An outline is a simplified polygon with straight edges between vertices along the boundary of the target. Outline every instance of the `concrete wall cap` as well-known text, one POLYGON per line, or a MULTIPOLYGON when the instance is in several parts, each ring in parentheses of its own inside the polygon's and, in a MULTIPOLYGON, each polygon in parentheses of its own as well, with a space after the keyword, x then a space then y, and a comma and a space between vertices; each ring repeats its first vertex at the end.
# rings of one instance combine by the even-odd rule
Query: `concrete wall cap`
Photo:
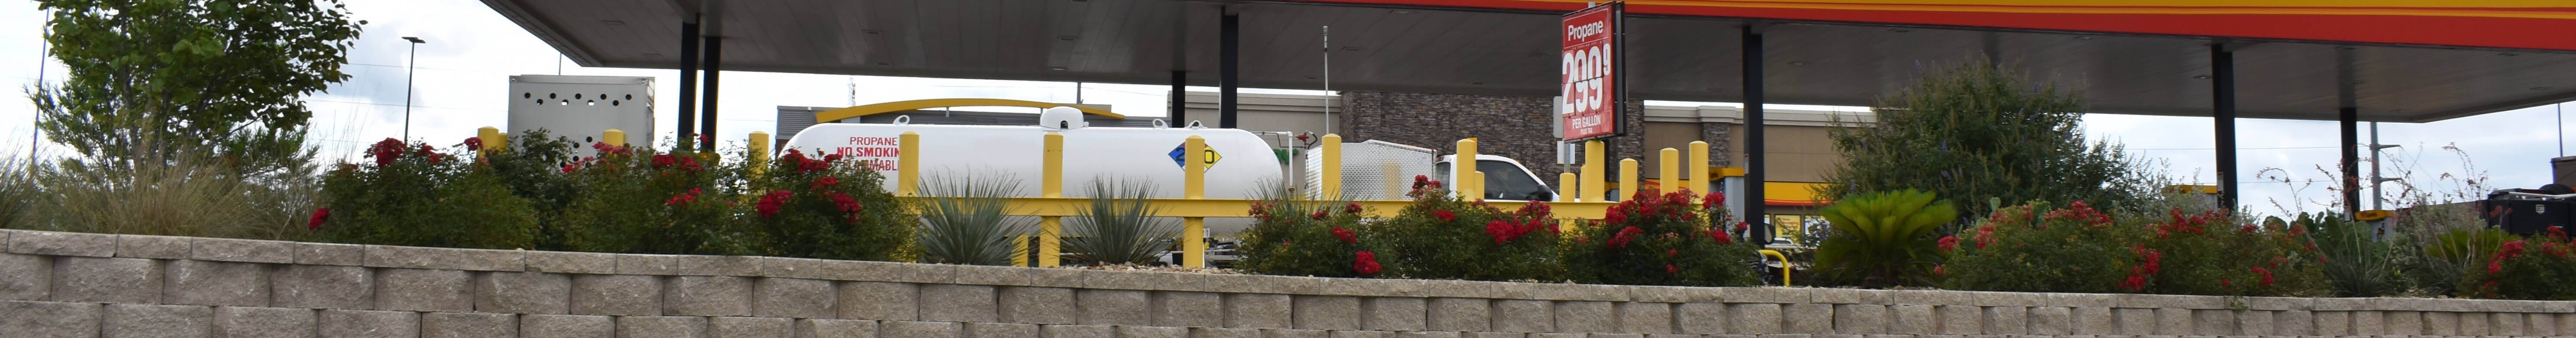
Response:
POLYGON ((1815 288, 1775 287, 1740 287, 1736 288, 1727 288, 1722 295, 1723 301, 1727 303, 1807 303, 1812 301, 1811 293, 1815 288))
POLYGON ((1687 303, 1698 302, 1717 302, 1724 300, 1723 293, 1726 288, 1661 286, 1629 286, 1629 301, 1642 302, 1687 303))
POLYGON ((2129 308, 2167 308, 2190 309, 2229 309, 2227 297, 2213 296, 2169 295, 2135 294, 2122 294, 2120 298, 2120 307, 2129 308))
POLYGON ((2286 310, 2312 310, 2315 298, 2293 297, 2245 297, 2241 300, 2246 310, 2271 310, 2275 311, 2286 310))
POLYGON ((1973 295, 1967 292, 1943 290, 1886 290, 1891 304, 1953 305, 1958 304, 1969 304, 1973 295))
POLYGON ((525 271, 557 273, 606 274, 616 273, 617 254, 600 253, 544 251, 526 251, 525 256, 525 271))
POLYGON ((64 256, 107 257, 114 257, 118 243, 117 235, 89 233, 13 230, 13 234, 8 237, 7 252, 12 253, 64 256))
POLYGON ((365 245, 328 243, 297 242, 291 250, 295 264, 318 265, 358 266, 364 264, 365 245))
POLYGON ((192 237, 137 235, 118 235, 116 256, 127 258, 178 259, 188 258, 190 251, 192 237))
POLYGON ((1971 294, 1969 304, 1965 305, 1990 306, 2041 306, 2049 304, 2047 294, 2043 293, 2010 292, 1972 291, 1965 291, 1971 294))
POLYGON ((266 263, 290 263, 294 261, 293 253, 296 242, 215 238, 201 238, 193 240, 189 258, 199 260, 266 263))
MULTIPOLYGON (((525 271, 524 252, 515 250, 466 249, 371 245, 367 245, 365 251, 365 266, 388 268, 441 269, 483 271, 525 271)), ((198 246, 201 252, 210 246, 210 242, 200 242, 198 246)))
POLYGON ((2056 293, 2045 293, 2045 306, 2056 307, 2095 307, 2106 308, 2118 306, 2120 298, 2113 294, 2056 293))
POLYGON ((1811 302, 1831 304, 1888 304, 1890 299, 1889 294, 1883 290, 1840 288, 1817 288, 1809 290, 1811 302))

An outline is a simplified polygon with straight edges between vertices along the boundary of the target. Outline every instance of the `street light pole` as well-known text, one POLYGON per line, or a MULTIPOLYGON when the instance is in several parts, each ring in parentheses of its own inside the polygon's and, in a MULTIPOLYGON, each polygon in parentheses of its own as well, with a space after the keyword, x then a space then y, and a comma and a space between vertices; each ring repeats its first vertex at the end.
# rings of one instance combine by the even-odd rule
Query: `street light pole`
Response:
POLYGON ((401 37, 411 43, 409 58, 407 62, 405 111, 403 139, 407 142, 411 140, 409 136, 413 95, 414 77, 417 68, 416 66, 417 46, 427 43, 423 39, 416 37, 401 37))

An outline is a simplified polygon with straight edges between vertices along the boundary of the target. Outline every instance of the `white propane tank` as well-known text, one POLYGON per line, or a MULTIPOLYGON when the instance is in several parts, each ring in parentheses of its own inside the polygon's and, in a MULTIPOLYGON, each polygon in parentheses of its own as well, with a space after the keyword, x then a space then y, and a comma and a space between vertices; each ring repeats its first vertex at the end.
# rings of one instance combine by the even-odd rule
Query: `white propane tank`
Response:
MULTIPOLYGON (((1087 197, 1089 184, 1098 178, 1116 178, 1154 182, 1156 197, 1183 198, 1184 174, 1176 157, 1187 136, 1201 136, 1215 156, 1206 171, 1204 197, 1218 199, 1256 199, 1282 184, 1281 164, 1267 142, 1244 130, 1184 127, 1131 128, 1127 127, 1083 127, 1075 117, 1069 130, 1040 126, 940 125, 906 123, 909 118, 899 118, 895 124, 819 123, 795 134, 784 146, 815 156, 838 154, 866 163, 886 177, 883 184, 888 191, 894 191, 900 135, 907 131, 920 133, 921 180, 970 176, 981 179, 1008 178, 1019 180, 1018 196, 1037 197, 1041 181, 1043 136, 1050 131, 1065 135, 1064 192, 1067 197, 1087 197)), ((1244 225, 1210 221, 1209 231, 1218 234, 1232 234, 1244 225)), ((1065 106, 1048 110, 1075 111, 1065 106)))

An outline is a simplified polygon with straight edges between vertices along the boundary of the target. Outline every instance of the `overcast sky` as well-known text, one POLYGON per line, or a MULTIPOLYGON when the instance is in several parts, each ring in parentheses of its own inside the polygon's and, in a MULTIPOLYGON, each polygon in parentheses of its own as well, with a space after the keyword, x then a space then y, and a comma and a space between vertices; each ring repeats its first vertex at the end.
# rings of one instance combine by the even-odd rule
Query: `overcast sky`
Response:
MULTIPOLYGON (((656 76, 657 131, 671 131, 676 102, 676 71, 581 67, 564 61, 558 52, 475 0, 355 0, 347 4, 357 19, 369 20, 346 68, 355 78, 307 100, 315 112, 314 135, 326 157, 344 157, 357 153, 366 143, 403 134, 406 53, 411 46, 399 37, 416 36, 431 42, 418 48, 417 86, 410 127, 413 137, 443 144, 472 135, 476 128, 503 124, 508 103, 507 76, 529 74, 656 76)), ((2573 128, 2559 121, 2553 105, 2424 124, 2380 124, 2382 142, 2404 146, 2390 151, 2391 177, 2402 163, 2428 189, 2451 189, 2453 185, 2438 183, 2441 174, 2486 175, 2499 187, 2533 187, 2550 182, 2548 159, 2564 155, 2558 135, 2573 128), (2476 164, 2473 169, 2440 148, 2455 145, 2476 164)), ((775 106, 837 106, 925 98, 974 97, 1073 102, 1074 83, 728 72, 722 78, 720 138, 739 141, 752 131, 773 131, 775 106)), ((2328 208, 2315 204, 2334 199, 2332 177, 2320 172, 2319 165, 2332 171, 2339 135, 2334 121, 2242 119, 2237 123, 2246 203, 2260 213, 2279 213, 2272 200, 2297 210, 2320 211, 2328 208)), ((2210 118, 2091 114, 2085 120, 2088 137, 2125 144, 2130 154, 2163 162, 2177 180, 2215 185, 2213 140, 2210 118)), ((0 62, 0 82, 22 90, 0 103, 0 146, 23 154, 34 134, 32 105, 21 93, 41 76, 57 82, 63 71, 43 54, 43 13, 30 1, 0 2, 0 62)), ((1168 87, 1155 85, 1086 84, 1081 91, 1084 102, 1108 104, 1124 114, 1162 116, 1168 87)), ((1320 91, 1246 89, 1250 92, 1316 93, 1320 91)))

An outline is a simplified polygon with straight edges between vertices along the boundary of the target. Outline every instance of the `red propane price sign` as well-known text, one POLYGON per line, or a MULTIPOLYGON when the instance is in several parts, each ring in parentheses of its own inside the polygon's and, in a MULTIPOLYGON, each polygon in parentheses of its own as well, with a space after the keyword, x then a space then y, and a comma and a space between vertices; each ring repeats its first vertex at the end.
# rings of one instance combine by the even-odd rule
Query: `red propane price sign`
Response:
POLYGON ((1618 59, 1620 18, 1624 8, 1621 3, 1613 2, 1592 7, 1563 16, 1561 80, 1563 99, 1559 108, 1563 140, 1584 140, 1619 136, 1619 110, 1625 101, 1617 70, 1622 66, 1618 59))

